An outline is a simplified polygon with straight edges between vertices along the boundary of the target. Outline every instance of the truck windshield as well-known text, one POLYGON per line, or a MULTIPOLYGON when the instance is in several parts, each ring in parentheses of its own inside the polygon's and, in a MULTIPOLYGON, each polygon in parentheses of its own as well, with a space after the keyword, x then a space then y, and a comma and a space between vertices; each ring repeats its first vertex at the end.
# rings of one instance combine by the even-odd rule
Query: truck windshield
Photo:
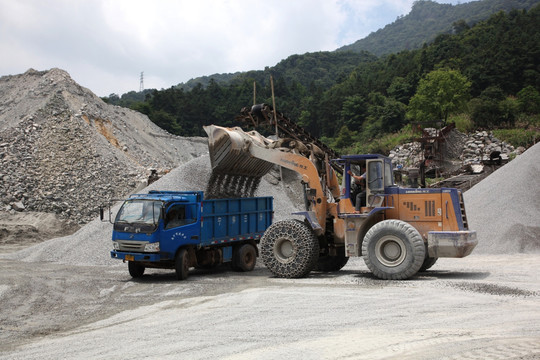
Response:
POLYGON ((116 223, 143 224, 154 225, 158 223, 161 211, 160 211, 162 203, 159 201, 135 199, 136 200, 128 200, 123 204, 116 217, 116 223))

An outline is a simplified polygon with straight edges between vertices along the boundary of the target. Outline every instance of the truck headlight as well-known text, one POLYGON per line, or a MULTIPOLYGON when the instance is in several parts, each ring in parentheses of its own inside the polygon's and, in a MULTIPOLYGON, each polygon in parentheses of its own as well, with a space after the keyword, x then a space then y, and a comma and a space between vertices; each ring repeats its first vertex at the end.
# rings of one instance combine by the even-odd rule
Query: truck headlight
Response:
POLYGON ((113 241, 113 249, 115 250, 119 250, 120 248, 119 243, 115 241, 113 241))
POLYGON ((160 243, 158 242, 154 242, 156 243, 151 243, 145 244, 144 251, 145 252, 159 252, 160 250, 160 243))

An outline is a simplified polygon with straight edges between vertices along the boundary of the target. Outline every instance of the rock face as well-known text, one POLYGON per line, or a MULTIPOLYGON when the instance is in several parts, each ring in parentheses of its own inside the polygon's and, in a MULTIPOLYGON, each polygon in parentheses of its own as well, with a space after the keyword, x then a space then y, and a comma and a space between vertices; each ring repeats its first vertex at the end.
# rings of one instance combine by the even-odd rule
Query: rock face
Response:
POLYGON ((153 124, 146 116, 131 110, 106 104, 91 92, 75 83, 65 71, 58 69, 39 72, 31 69, 22 75, 0 77, 0 211, 19 212, 33 211, 56 214, 71 223, 83 224, 95 218, 97 207, 111 198, 121 198, 145 185, 151 167, 164 173, 175 167, 207 152, 206 138, 184 138, 171 135, 153 124))
MULTIPOLYGON (((502 158, 510 159, 526 150, 522 148, 515 148, 511 145, 498 139, 490 132, 482 131, 467 135, 452 129, 445 141, 444 155, 447 160, 445 165, 450 173, 455 169, 475 164, 479 164, 484 160, 489 159, 491 154, 494 152, 500 153, 502 158)), ((404 168, 417 168, 423 160, 423 156, 420 142, 413 142, 398 146, 391 151, 389 156, 395 165, 399 165, 404 168)))

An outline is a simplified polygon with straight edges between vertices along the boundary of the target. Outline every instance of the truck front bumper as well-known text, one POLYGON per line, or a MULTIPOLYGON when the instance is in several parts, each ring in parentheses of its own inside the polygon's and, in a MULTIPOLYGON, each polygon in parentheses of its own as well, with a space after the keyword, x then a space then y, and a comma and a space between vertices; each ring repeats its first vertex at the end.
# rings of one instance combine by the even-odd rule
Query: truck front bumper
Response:
POLYGON ((153 262, 159 262, 162 258, 161 254, 157 253, 140 253, 128 252, 112 250, 110 253, 112 258, 127 261, 153 262))
POLYGON ((461 258, 469 255, 478 243, 476 231, 471 230, 469 231, 432 231, 428 233, 428 253, 430 257, 438 258, 442 257, 461 258))

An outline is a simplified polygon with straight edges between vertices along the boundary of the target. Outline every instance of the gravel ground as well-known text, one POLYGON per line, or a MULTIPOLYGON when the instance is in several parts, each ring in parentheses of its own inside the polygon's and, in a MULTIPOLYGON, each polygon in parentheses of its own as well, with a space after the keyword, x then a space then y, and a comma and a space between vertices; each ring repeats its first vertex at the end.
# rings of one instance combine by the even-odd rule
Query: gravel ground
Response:
POLYGON ((337 274, 314 273, 305 279, 279 279, 271 277, 269 271, 259 266, 251 273, 235 273, 223 268, 207 271, 193 271, 185 282, 177 282, 171 272, 154 270, 140 280, 132 281, 123 266, 72 266, 50 263, 33 263, 29 266, 23 262, 0 260, 3 271, 0 292, 3 304, 0 322, 0 359, 43 359, 72 358, 83 359, 134 358, 161 359, 185 358, 194 359, 455 359, 540 359, 540 256, 527 254, 508 255, 478 255, 459 260, 442 258, 434 269, 409 281, 381 281, 372 277, 360 259, 354 259, 337 274))

